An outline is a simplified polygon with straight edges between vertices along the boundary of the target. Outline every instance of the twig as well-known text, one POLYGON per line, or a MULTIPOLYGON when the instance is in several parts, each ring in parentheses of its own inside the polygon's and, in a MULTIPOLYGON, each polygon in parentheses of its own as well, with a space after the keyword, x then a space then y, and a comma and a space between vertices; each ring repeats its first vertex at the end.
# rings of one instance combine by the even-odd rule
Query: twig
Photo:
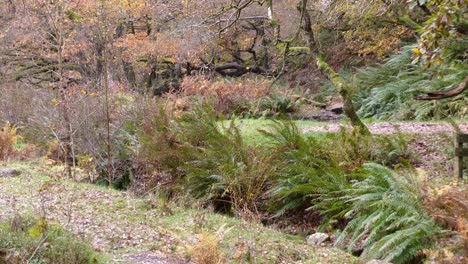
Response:
POLYGON ((48 234, 45 236, 44 236, 42 240, 41 240, 36 248, 32 254, 27 261, 28 264, 29 264, 32 259, 36 254, 41 246, 46 240, 48 238, 48 234))

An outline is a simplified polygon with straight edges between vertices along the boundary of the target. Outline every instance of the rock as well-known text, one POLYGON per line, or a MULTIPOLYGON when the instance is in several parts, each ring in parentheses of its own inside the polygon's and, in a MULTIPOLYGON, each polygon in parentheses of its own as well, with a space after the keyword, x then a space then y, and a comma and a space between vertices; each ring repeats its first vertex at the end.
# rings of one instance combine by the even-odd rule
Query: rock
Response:
POLYGON ((452 244, 459 245, 463 245, 463 244, 465 241, 464 237, 460 235, 456 235, 452 236, 449 240, 449 242, 452 244))
POLYGON ((329 235, 325 233, 323 233, 317 232, 307 237, 306 240, 308 244, 317 246, 322 244, 324 242, 329 239, 329 235))
POLYGON ((302 117, 299 119, 310 120, 325 122, 337 122, 342 119, 342 116, 340 115, 334 114, 333 112, 326 110, 321 110, 321 111, 308 115, 302 117))
POLYGON ((19 176, 22 172, 22 171, 17 169, 11 168, 3 168, 5 169, 0 169, 0 178, 3 177, 14 177, 19 176))
POLYGON ((389 262, 382 260, 377 260, 373 259, 375 260, 371 260, 367 262, 365 263, 367 264, 391 264, 391 262, 389 262))
POLYGON ((329 106, 328 110, 334 113, 335 114, 342 114, 344 110, 343 109, 344 106, 343 103, 339 102, 337 103, 335 103, 329 106))

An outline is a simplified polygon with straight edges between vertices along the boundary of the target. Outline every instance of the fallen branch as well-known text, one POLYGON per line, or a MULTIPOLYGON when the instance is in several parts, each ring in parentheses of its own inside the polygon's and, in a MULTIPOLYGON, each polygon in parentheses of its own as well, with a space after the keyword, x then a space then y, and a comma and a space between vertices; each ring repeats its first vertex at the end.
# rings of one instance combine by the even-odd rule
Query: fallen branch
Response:
POLYGON ((254 66, 255 67, 250 67, 244 66, 234 63, 231 63, 223 65, 214 67, 215 72, 216 72, 224 76, 233 77, 239 77, 247 73, 252 73, 270 76, 274 76, 274 73, 260 67, 254 66))
POLYGON ((415 97, 415 99, 420 100, 437 100, 452 97, 460 94, 466 90, 467 89, 468 77, 464 77, 466 78, 456 87, 448 90, 442 91, 440 91, 430 92, 424 95, 419 95, 415 97))

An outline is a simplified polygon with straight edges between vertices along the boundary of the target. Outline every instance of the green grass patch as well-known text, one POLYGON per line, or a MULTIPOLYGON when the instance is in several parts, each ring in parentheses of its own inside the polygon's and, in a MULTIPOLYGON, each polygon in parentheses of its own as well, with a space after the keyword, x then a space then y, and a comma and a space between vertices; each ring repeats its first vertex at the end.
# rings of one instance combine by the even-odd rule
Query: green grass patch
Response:
MULTIPOLYGON (((264 145, 268 143, 268 139, 263 136, 258 130, 264 129, 268 129, 275 121, 274 119, 239 119, 234 121, 240 130, 243 137, 246 143, 250 145, 264 145)), ((330 123, 305 120, 297 120, 293 122, 298 126, 299 129, 303 129, 308 127, 319 126, 325 126, 330 123)), ((232 121, 227 120, 222 122, 223 125, 226 126, 232 121)))
POLYGON ((84 241, 79 239, 72 234, 66 231, 59 225, 51 225, 43 219, 26 218, 16 215, 12 220, 0 222, 0 263, 8 263, 13 264, 18 263, 46 263, 63 264, 76 263, 85 264, 87 263, 92 264, 107 263, 106 258, 94 251, 90 244, 84 241))

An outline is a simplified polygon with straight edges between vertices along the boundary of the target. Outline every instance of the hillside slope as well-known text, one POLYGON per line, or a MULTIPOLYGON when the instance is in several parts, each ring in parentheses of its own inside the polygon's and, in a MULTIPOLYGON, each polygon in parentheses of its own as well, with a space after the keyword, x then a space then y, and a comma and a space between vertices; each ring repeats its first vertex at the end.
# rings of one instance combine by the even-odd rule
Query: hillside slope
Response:
POLYGON ((38 216, 43 215, 52 223, 58 223, 71 232, 90 241, 95 249, 108 255, 113 263, 186 263, 191 255, 199 253, 192 250, 199 247, 201 234, 211 234, 219 239, 218 247, 226 263, 242 263, 250 259, 258 263, 356 263, 355 258, 339 250, 322 247, 313 247, 307 244, 302 237, 288 235, 263 226, 212 213, 205 210, 182 209, 156 200, 130 197, 128 193, 122 192, 87 184, 79 184, 54 178, 52 168, 44 166, 39 162, 11 163, 7 166, 21 171, 19 176, 10 177, 0 176, 0 222, 8 219, 17 214, 22 214, 38 216))

